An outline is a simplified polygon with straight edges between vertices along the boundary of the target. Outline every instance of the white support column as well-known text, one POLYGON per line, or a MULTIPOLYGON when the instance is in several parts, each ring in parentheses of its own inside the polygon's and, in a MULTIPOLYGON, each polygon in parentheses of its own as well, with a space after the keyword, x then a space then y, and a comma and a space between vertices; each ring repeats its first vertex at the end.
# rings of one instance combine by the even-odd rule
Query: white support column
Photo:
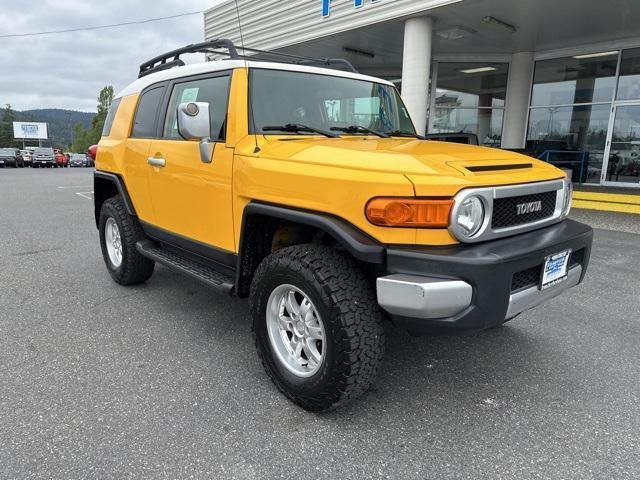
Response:
POLYGON ((405 23, 402 80, 402 96, 405 103, 419 134, 425 134, 429 99, 428 91, 431 60, 433 24, 431 17, 424 17, 409 18, 405 23))
POLYGON ((507 86, 507 92, 505 108, 505 114, 502 138, 502 148, 524 148, 526 139, 526 126, 528 117, 529 101, 532 85, 532 81, 534 65, 534 54, 531 52, 520 52, 512 55, 507 86))

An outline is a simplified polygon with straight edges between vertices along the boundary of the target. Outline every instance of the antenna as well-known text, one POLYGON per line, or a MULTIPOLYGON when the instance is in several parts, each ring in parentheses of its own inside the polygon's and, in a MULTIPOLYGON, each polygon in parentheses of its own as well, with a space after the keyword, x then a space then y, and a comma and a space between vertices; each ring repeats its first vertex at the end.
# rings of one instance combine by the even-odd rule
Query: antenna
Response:
MULTIPOLYGON (((241 47, 244 53, 244 43, 240 12, 238 1, 239 0, 235 0, 235 6, 237 15, 237 19, 239 28, 241 47)), ((254 114, 252 106, 252 99, 251 95, 248 95, 248 106, 252 125, 255 129, 255 123, 254 114)), ((244 61, 245 65, 245 72, 247 76, 247 85, 250 89, 249 80, 249 75, 248 62, 246 56, 243 56, 244 61)), ((260 151, 257 138, 257 134, 254 133, 255 146, 254 153, 255 154, 259 153, 260 151)))

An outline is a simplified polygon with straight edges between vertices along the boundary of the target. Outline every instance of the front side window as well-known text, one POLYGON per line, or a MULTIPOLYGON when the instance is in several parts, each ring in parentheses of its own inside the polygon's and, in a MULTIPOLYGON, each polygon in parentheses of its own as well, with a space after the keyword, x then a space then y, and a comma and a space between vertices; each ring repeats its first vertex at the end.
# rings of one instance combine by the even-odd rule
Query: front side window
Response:
POLYGON ((182 139, 179 133, 177 123, 177 108, 181 103, 194 102, 205 102, 209 104, 211 128, 211 141, 220 141, 225 139, 227 108, 229 93, 230 79, 228 75, 199 80, 189 81, 177 84, 173 88, 163 129, 163 137, 170 139, 182 139))
POLYGON ((138 138, 152 138, 156 136, 156 122, 164 90, 164 87, 157 87, 143 93, 139 101, 135 117, 131 136, 138 138))
POLYGON ((395 88, 389 85, 367 81, 333 76, 299 72, 262 69, 253 69, 250 78, 252 117, 254 124, 253 133, 282 134, 276 131, 264 131, 263 127, 275 127, 290 124, 299 124, 326 131, 337 128, 360 127, 385 133, 400 132, 414 134, 415 130, 408 113, 395 88))

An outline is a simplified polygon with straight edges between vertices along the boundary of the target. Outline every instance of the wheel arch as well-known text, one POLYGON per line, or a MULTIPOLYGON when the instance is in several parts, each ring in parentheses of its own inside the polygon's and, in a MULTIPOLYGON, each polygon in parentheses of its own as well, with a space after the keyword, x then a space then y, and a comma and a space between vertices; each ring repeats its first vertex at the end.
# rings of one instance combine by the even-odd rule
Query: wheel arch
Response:
POLYGON ((105 201, 113 196, 120 195, 128 214, 133 216, 137 216, 133 204, 129 195, 125 184, 121 177, 116 174, 102 171, 94 171, 94 212, 96 227, 99 228, 99 221, 101 208, 105 201))
POLYGON ((324 240, 332 242, 341 247, 358 261, 368 264, 384 264, 386 248, 367 234, 342 218, 317 212, 258 202, 251 202, 245 207, 243 212, 238 259, 238 266, 236 272, 236 294, 243 297, 248 295, 253 275, 260 262, 268 255, 280 248, 297 244, 324 240), (281 245, 277 245, 278 235, 283 229, 290 234, 281 245))

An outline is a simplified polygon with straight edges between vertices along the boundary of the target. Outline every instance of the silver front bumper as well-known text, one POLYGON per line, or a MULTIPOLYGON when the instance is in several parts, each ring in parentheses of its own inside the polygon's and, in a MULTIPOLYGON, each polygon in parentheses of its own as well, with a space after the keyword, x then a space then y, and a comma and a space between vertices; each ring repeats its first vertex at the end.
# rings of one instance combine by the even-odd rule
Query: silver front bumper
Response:
POLYGON ((436 278, 402 274, 396 274, 377 279, 377 297, 379 305, 390 314, 404 317, 426 319, 434 319, 452 317, 462 312, 471 305, 473 290, 471 286, 462 280, 445 280, 436 278))
MULTIPOLYGON (((391 315, 417 319, 431 320, 452 318, 462 313, 471 306, 473 297, 473 288, 466 282, 459 280, 448 280, 416 275, 395 274, 377 278, 377 299, 380 306, 391 315)), ((569 270, 567 280, 546 290, 541 290, 536 286, 514 293, 510 295, 508 308, 504 320, 512 318, 521 313, 537 306, 557 296, 578 284, 582 275, 582 267, 577 266, 569 270)))
POLYGON ((515 293, 510 296, 509 307, 506 315, 506 319, 512 318, 520 313, 535 307, 557 296, 578 284, 582 275, 582 266, 577 266, 569 270, 567 279, 561 283, 545 290, 541 290, 536 286, 515 293))

